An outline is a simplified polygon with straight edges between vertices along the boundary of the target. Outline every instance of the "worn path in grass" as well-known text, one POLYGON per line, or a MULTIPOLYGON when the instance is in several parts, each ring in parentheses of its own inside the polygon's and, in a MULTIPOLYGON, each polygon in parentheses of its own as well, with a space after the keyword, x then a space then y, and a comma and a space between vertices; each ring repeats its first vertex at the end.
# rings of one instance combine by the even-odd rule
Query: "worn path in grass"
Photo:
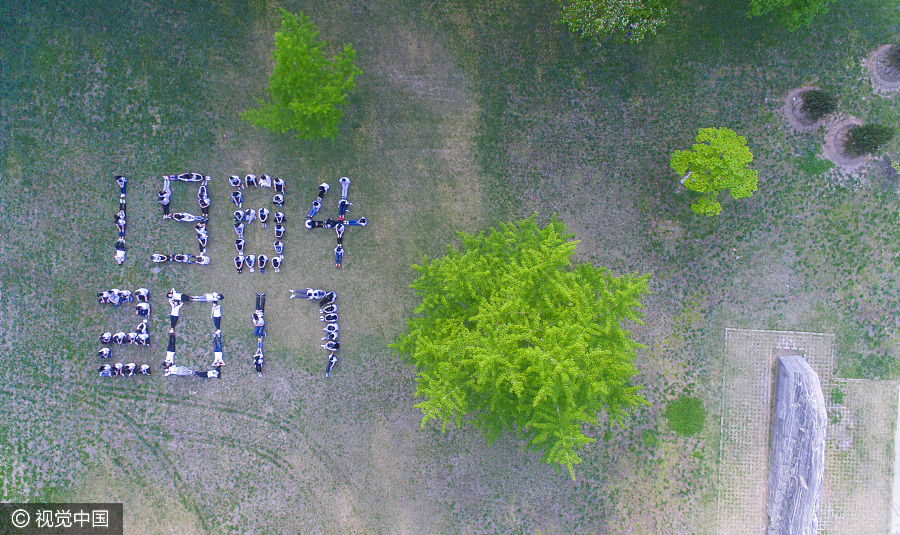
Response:
MULTIPOLYGON (((846 112, 861 118, 897 122, 896 104, 872 94, 865 69, 867 52, 888 39, 897 14, 875 1, 835 7, 813 31, 790 34, 757 21, 742 24, 742 5, 682 9, 663 35, 636 46, 578 44, 553 21, 552 3, 408 2, 285 3, 287 9, 304 9, 329 39, 354 43, 363 72, 337 142, 316 145, 256 131, 236 118, 263 90, 278 10, 267 2, 227 2, 193 5, 134 2, 95 2, 89 7, 20 1, 2 6, 2 53, 0 223, 0 342, 7 412, 0 416, 3 498, 121 499, 129 512, 130 532, 372 533, 513 532, 583 533, 622 532, 712 533, 716 431, 679 439, 658 419, 667 401, 686 391, 715 400, 724 325, 838 332, 838 366, 856 376, 888 375, 895 357, 896 196, 873 166, 856 178, 840 177, 818 158, 824 133, 794 134, 777 116, 788 89, 812 83, 839 92, 846 112), (413 305, 411 263, 442 252, 457 230, 472 231, 534 211, 543 219, 556 211, 581 239, 580 257, 613 270, 652 272, 646 327, 635 330, 649 348, 640 354, 641 382, 652 405, 624 422, 624 429, 601 425, 573 484, 508 436, 489 448, 473 430, 419 430, 411 372, 385 349, 413 305), (223 291, 227 375, 219 382, 99 380, 93 374, 96 334, 123 321, 96 305, 92 295, 108 286, 153 287, 155 341, 164 341, 165 288, 223 291), (727 202, 721 218, 707 221, 692 216, 666 165, 671 151, 689 146, 698 127, 728 126, 747 136, 761 176, 760 192, 748 201, 727 202), (287 261, 280 277, 233 273, 227 175, 246 172, 280 174, 288 180, 287 261), (215 176, 210 269, 169 266, 151 275, 147 254, 195 248, 191 230, 160 222, 154 198, 161 174, 193 168, 215 176), (348 231, 345 270, 331 267, 333 236, 300 228, 317 183, 351 176, 352 216, 368 216, 370 227, 348 231), (342 359, 335 376, 324 382, 316 312, 308 302, 287 301, 286 287, 334 287, 341 294, 342 359), (129 260, 121 269, 112 264, 114 173, 129 173, 129 260), (268 372, 262 380, 250 374, 252 294, 269 294, 268 372)), ((179 331, 183 362, 200 368, 210 359, 208 307, 186 304, 179 331)), ((247 231, 250 248, 266 251, 272 240, 257 227, 247 231)), ((129 349, 128 357, 157 366, 163 355, 129 349)), ((177 202, 193 209, 194 189, 185 186, 177 202)), ((251 192, 252 205, 266 201, 260 192, 251 192)), ((335 210, 333 190, 323 213, 335 210)))

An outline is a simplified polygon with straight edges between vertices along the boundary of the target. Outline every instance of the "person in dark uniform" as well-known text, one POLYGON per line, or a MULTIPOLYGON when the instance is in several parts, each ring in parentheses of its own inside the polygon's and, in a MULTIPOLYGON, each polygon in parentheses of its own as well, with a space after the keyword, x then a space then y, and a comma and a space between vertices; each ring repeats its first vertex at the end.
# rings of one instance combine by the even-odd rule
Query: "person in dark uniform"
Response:
POLYGON ((255 310, 251 317, 254 327, 254 336, 261 337, 265 337, 265 321, 264 317, 265 299, 265 293, 261 294, 257 293, 255 310))
POLYGON ((330 372, 331 372, 338 361, 337 357, 332 353, 329 357, 325 372, 325 378, 329 377, 330 372))
POLYGON ((269 259, 267 255, 263 254, 259 254, 257 258, 257 265, 259 269, 261 274, 265 274, 265 270, 267 263, 269 259))
POLYGON ((262 371, 264 362, 263 345, 263 338, 259 336, 257 349, 253 357, 253 363, 259 376, 262 377, 262 371))
POLYGON ((174 365, 174 361, 176 350, 176 337, 174 328, 170 328, 169 333, 169 337, 166 354, 163 365, 164 369, 174 365))

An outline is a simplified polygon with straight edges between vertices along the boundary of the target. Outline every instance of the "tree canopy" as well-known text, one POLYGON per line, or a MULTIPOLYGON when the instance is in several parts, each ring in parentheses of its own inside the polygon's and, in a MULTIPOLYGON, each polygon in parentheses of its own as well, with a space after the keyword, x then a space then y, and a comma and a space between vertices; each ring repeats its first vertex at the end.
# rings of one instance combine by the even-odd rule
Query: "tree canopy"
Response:
POLYGON ((560 21, 566 24, 573 31, 585 37, 591 37, 599 39, 611 39, 617 42, 640 41, 648 34, 655 34, 659 28, 665 24, 671 0, 559 0, 562 11, 560 21))
POLYGON ((828 9, 828 4, 835 0, 750 0, 750 9, 748 17, 761 16, 771 13, 778 22, 792 31, 804 26, 808 26, 813 18, 817 15, 826 13, 828 9))
POLYGON ((324 138, 334 138, 343 115, 342 110, 337 107, 355 87, 354 77, 361 72, 354 65, 355 52, 350 45, 344 45, 342 52, 329 59, 323 50, 326 43, 315 41, 319 33, 302 11, 299 16, 282 9, 281 31, 275 34, 276 49, 272 53, 276 63, 273 73, 269 76, 268 100, 255 99, 260 107, 243 112, 242 117, 255 125, 280 133, 295 130, 297 138, 320 140, 324 138))
POLYGON ((849 131, 846 139, 844 143, 844 148, 847 153, 854 157, 858 157, 869 154, 874 154, 882 146, 892 140, 896 132, 894 128, 880 124, 871 123, 865 125, 852 127, 849 131))
POLYGON ((678 174, 685 175, 682 181, 687 188, 704 195, 690 207, 696 213, 711 216, 720 214, 722 208, 716 198, 723 189, 729 189, 732 197, 736 199, 749 197, 757 190, 758 184, 757 172, 746 167, 752 160, 752 154, 746 145, 746 139, 727 128, 704 128, 699 130, 696 141, 691 151, 676 151, 671 155, 670 165, 678 174))
POLYGON ((584 264, 573 266, 571 259, 577 243, 555 216, 545 228, 539 228, 534 216, 475 235, 459 234, 463 246, 457 251, 448 246, 447 255, 412 266, 420 275, 411 286, 423 300, 392 348, 401 355, 408 355, 416 371, 418 407, 423 413, 422 427, 433 419, 441 422, 443 431, 450 421, 461 427, 464 419, 482 429, 491 442, 507 429, 543 453, 543 460, 557 467, 565 466, 574 479, 574 465, 582 462, 575 450, 594 440, 584 434, 583 424, 596 423, 597 415, 603 409, 617 422, 625 410, 646 402, 629 380, 638 372, 632 362, 638 346, 622 325, 625 319, 641 323, 638 298, 647 291, 647 275, 611 276, 606 269, 584 264))

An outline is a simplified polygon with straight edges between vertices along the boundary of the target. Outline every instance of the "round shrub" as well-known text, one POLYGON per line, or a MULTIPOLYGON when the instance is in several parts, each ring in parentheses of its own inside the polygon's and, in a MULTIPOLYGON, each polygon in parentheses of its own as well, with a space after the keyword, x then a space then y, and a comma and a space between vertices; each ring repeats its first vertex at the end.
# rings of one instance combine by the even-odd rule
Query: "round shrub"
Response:
POLYGON ((900 45, 894 44, 887 51, 883 56, 883 60, 887 67, 896 70, 900 70, 900 45))
POLYGON ((685 436, 692 436, 700 432, 704 425, 706 415, 701 399, 683 396, 668 405, 664 414, 668 421, 668 425, 680 435, 685 436))
POLYGON ((837 97, 827 92, 819 90, 808 90, 802 94, 802 104, 800 110, 807 118, 815 122, 818 121, 828 114, 832 113, 837 109, 838 101, 837 97))
POLYGON ((863 126, 855 126, 850 129, 844 145, 845 152, 850 156, 857 157, 869 154, 873 154, 882 146, 893 138, 895 134, 895 130, 889 126, 871 123, 863 126))

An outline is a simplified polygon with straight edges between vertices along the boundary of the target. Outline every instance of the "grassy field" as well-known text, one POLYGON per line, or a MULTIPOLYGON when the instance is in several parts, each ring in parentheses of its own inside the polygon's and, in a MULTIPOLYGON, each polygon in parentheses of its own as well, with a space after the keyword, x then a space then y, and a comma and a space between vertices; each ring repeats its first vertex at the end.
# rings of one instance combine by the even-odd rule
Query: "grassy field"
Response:
MULTIPOLYGON (((783 96, 792 88, 812 83, 840 94, 843 114, 897 125, 897 99, 874 95, 863 64, 869 50, 896 39, 900 13, 890 1, 839 2, 809 30, 789 33, 762 20, 744 20, 745 2, 682 2, 661 34, 637 45, 582 43, 554 24, 554 2, 402 2, 134 1, 57 2, 13 0, 0 6, 0 351, 5 410, 0 417, 0 499, 124 501, 128 533, 713 533, 723 328, 771 328, 837 333, 839 374, 850 378, 897 377, 897 177, 876 161, 854 176, 843 176, 820 157, 824 131, 795 135, 778 116, 783 96), (602 418, 574 481, 544 465, 511 436, 490 446, 472 429, 419 429, 412 371, 386 348, 415 304, 409 266, 456 243, 455 231, 472 232, 534 212, 545 221, 555 212, 580 238, 579 258, 620 272, 651 272, 645 325, 634 330, 647 349, 639 354, 640 382, 653 405, 632 415, 622 430, 602 418), (279 6, 307 13, 329 40, 354 43, 361 70, 338 140, 317 145, 255 130, 237 117, 264 91, 279 6), (96 338, 102 330, 135 324, 133 312, 100 308, 93 296, 109 287, 152 288, 154 349, 124 349, 117 357, 160 368, 167 324, 164 292, 173 285, 188 293, 222 291, 226 373, 221 381, 96 379, 96 338), (699 127, 727 126, 748 138, 761 188, 750 200, 725 202, 721 217, 706 221, 694 216, 667 163, 671 151, 688 147, 699 127), (288 180, 286 258, 281 274, 234 273, 228 174, 277 174, 288 180), (161 175, 195 169, 213 177, 210 267, 167 265, 154 274, 148 253, 196 251, 191 229, 160 220, 155 198, 161 175), (348 230, 344 269, 332 268, 333 237, 301 226, 319 182, 351 176, 352 217, 367 216, 370 226, 348 230), (288 298, 288 287, 334 288, 341 308, 342 362, 326 382, 315 308, 288 298), (707 426, 695 437, 679 437, 664 424, 665 405, 683 394, 706 400, 707 426), (129 175, 129 258, 121 268, 112 261, 117 173, 129 175), (253 295, 268 294, 267 374, 261 379, 251 373, 253 295)), ((179 363, 202 368, 210 359, 208 305, 186 304, 179 327, 179 363)), ((247 230, 248 251, 269 251, 272 235, 257 227, 247 230)), ((195 210, 195 188, 176 183, 173 207, 195 210)), ((252 207, 268 202, 262 192, 250 192, 252 207)), ((323 212, 337 210, 333 191, 323 212)), ((897 156, 896 140, 884 153, 897 156)))

